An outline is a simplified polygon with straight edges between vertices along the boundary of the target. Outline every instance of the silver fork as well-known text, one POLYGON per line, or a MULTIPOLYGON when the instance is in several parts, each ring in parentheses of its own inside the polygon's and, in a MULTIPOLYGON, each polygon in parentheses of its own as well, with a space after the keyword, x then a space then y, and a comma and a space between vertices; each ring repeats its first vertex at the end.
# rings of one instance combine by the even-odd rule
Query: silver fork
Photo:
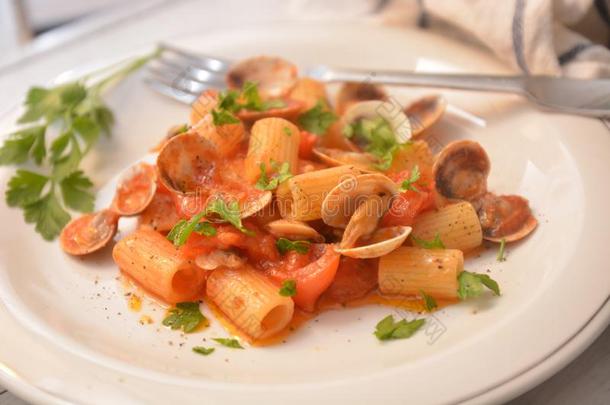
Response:
MULTIPOLYGON (((426 73, 399 71, 372 71, 329 67, 320 65, 301 70, 305 75, 323 82, 365 82, 390 85, 399 85, 482 91, 514 93, 523 96, 544 109, 594 117, 610 117, 610 79, 581 80, 543 76, 501 76, 487 75, 426 73)), ((149 75, 145 80, 156 91, 184 103, 191 104, 203 90, 210 88, 221 88, 225 86, 224 77, 232 62, 228 60, 191 53, 166 44, 161 44, 162 55, 148 66, 149 75)))

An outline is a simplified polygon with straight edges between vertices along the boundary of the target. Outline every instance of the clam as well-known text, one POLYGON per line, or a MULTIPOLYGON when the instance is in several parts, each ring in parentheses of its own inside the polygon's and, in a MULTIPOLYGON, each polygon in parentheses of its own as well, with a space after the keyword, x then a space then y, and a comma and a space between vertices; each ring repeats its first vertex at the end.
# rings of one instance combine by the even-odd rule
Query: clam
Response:
POLYGON ((359 206, 372 196, 379 197, 378 203, 381 204, 375 208, 380 212, 385 212, 390 205, 393 197, 398 194, 398 189, 396 185, 392 180, 380 173, 360 175, 346 179, 333 188, 326 196, 322 204, 321 211, 322 219, 326 224, 336 228, 345 228, 348 224, 352 216, 359 206))
POLYGON ((374 84, 363 82, 348 82, 343 84, 337 94, 336 101, 337 114, 341 115, 353 104, 363 101, 374 100, 386 100, 388 96, 384 89, 380 86, 374 84))
POLYGON ((339 149, 318 147, 313 149, 313 154, 322 162, 330 166, 334 166, 351 165, 359 169, 364 172, 376 172, 375 165, 379 163, 379 161, 374 155, 364 152, 352 152, 339 149))
POLYGON ((377 195, 371 195, 357 207, 350 219, 346 227, 341 241, 339 247, 342 249, 353 248, 360 238, 368 238, 376 229, 381 218, 389 208, 389 205, 384 206, 382 198, 377 195))
POLYGON ((248 81, 257 83, 259 93, 263 99, 283 97, 296 85, 298 71, 295 65, 283 59, 276 57, 259 56, 246 59, 239 62, 231 67, 226 76, 227 87, 239 89, 248 81))
POLYGON ((271 203, 273 196, 272 191, 265 191, 253 197, 248 197, 245 202, 242 203, 240 208, 241 214, 240 213, 241 218, 246 218, 252 216, 262 210, 271 203))
POLYGON ((108 243, 116 233, 119 216, 111 210, 103 210, 96 213, 87 214, 73 220, 65 226, 60 235, 60 245, 65 252, 74 255, 85 255, 99 250, 108 244, 108 243))
POLYGON ((490 241, 499 242, 503 239, 507 242, 512 242, 523 238, 533 231, 536 227, 538 223, 532 214, 528 202, 525 198, 515 195, 497 196, 488 192, 485 196, 477 201, 478 211, 477 209, 483 232, 483 238, 490 241))
POLYGON ((269 233, 278 238, 282 237, 291 240, 309 240, 318 243, 324 243, 325 238, 317 232, 314 228, 303 222, 295 220, 280 219, 271 222, 266 225, 266 228, 269 233))
POLYGON ((496 242, 506 241, 511 242, 521 239, 533 231, 537 225, 537 221, 532 214, 528 202, 525 198, 516 195, 498 196, 487 191, 487 179, 490 169, 490 162, 486 153, 479 143, 467 140, 453 142, 444 148, 436 159, 433 169, 436 190, 439 195, 450 200, 465 200, 470 202, 476 209, 480 221, 484 239, 496 242))
POLYGON ((444 148, 437 157, 433 167, 433 176, 438 194, 445 198, 452 200, 464 200, 472 202, 482 197, 487 191, 487 179, 490 169, 490 161, 487 154, 480 144, 476 142, 468 140, 459 140, 451 143, 444 148))
POLYGON ((437 122, 442 116, 447 106, 447 102, 445 98, 439 95, 433 95, 424 97, 416 101, 407 107, 404 111, 410 121, 413 137, 417 136, 437 122))
POLYGON ((403 226, 396 226, 394 227, 380 228, 371 236, 366 245, 342 249, 341 247, 334 250, 341 255, 359 259, 374 258, 383 256, 391 252, 401 246, 405 241, 411 231, 411 227, 403 226))
POLYGON ((157 172, 154 166, 142 162, 131 167, 124 172, 119 181, 111 207, 113 211, 121 216, 131 216, 139 214, 146 209, 154 197, 157 187, 157 172))
POLYGON ((246 263, 247 259, 233 252, 219 249, 214 250, 214 251, 200 255, 195 258, 195 264, 200 268, 204 270, 214 270, 220 267, 231 268, 233 269, 242 267, 246 263))
POLYGON ((385 101, 372 100, 370 101, 365 101, 353 104, 346 111, 342 120, 343 128, 365 118, 374 119, 380 117, 384 119, 390 126, 396 140, 399 144, 405 144, 411 137, 411 126, 408 118, 401 109, 401 107, 397 104, 385 101))
POLYGON ((175 193, 184 194, 193 194, 198 191, 205 191, 205 183, 214 173, 216 152, 211 142, 196 133, 186 133, 173 137, 168 141, 160 152, 157 159, 157 166, 160 179, 164 186, 175 193))

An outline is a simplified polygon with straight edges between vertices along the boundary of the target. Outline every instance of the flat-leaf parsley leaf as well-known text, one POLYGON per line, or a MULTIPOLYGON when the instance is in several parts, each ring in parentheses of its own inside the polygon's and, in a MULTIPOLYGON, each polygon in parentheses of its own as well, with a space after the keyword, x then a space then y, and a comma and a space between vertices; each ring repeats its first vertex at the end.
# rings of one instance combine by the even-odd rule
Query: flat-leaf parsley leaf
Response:
POLYGON ((194 332, 199 325, 207 321, 207 320, 200 310, 198 302, 183 302, 177 304, 174 308, 170 309, 167 317, 162 322, 163 325, 169 327, 173 330, 180 329, 186 333, 194 332))
POLYGON ((403 319, 397 322, 394 319, 393 315, 388 315, 377 324, 374 334, 378 339, 383 341, 386 340, 410 338, 425 322, 425 319, 417 319, 410 321, 403 319))

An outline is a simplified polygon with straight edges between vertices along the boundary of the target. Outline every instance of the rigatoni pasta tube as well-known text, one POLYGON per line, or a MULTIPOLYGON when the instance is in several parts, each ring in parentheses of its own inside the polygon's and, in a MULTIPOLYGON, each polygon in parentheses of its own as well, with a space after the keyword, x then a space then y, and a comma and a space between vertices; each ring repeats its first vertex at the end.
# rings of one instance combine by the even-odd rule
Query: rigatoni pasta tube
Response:
POLYGON ((434 240, 437 233, 446 248, 459 249, 463 251, 469 250, 481 245, 482 241, 482 230, 478 216, 473 206, 467 202, 460 202, 460 203, 449 205, 434 211, 427 212, 416 218, 411 235, 413 237, 425 240, 434 240))
POLYGON ((322 203, 329 191, 342 181, 361 173, 354 166, 348 165, 345 165, 301 174, 293 177, 281 184, 276 193, 281 216, 297 220, 306 221, 320 219, 322 203))
POLYGON ((415 247, 400 247, 387 255, 380 258, 378 275, 379 289, 384 294, 390 295, 413 296, 420 295, 422 291, 435 298, 450 300, 457 299, 458 281, 458 275, 463 269, 463 253, 456 249, 427 249, 415 247))
POLYGON ((201 294, 205 278, 205 272, 197 268, 192 261, 182 258, 176 248, 161 234, 148 228, 142 228, 118 242, 113 249, 113 257, 119 268, 135 280, 143 287, 171 304, 195 299, 201 294))
POLYGON ((259 120, 252 127, 245 164, 245 175, 251 182, 255 182, 259 177, 261 173, 261 163, 265 163, 267 173, 272 171, 272 162, 279 164, 288 162, 291 174, 297 173, 298 159, 298 153, 300 141, 300 131, 295 125, 285 119, 272 117, 259 120))
POLYGON ((294 310, 294 304, 293 299, 279 295, 279 288, 259 272, 247 266, 237 269, 222 269, 214 270, 208 279, 206 288, 207 296, 229 319, 234 324, 253 339, 261 339, 272 335, 282 330, 288 325, 292 318, 294 310))
POLYGON ((207 114, 193 126, 193 129, 200 135, 210 141, 219 157, 229 157, 240 146, 245 134, 245 129, 242 123, 225 124, 216 126, 213 121, 213 118, 211 114, 207 114))

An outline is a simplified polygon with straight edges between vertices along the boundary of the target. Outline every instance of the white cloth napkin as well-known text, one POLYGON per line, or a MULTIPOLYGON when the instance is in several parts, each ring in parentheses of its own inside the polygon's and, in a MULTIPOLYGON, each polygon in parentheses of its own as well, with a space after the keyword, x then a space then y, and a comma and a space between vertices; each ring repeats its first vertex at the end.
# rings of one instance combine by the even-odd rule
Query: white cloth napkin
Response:
POLYGON ((428 26, 434 30, 435 21, 441 20, 456 27, 472 35, 494 52, 497 56, 527 74, 562 75, 581 78, 610 77, 610 51, 607 46, 610 35, 610 0, 416 0, 394 0, 386 9, 384 14, 391 20, 397 23, 396 13, 400 14, 400 9, 418 10, 420 26, 428 26))

